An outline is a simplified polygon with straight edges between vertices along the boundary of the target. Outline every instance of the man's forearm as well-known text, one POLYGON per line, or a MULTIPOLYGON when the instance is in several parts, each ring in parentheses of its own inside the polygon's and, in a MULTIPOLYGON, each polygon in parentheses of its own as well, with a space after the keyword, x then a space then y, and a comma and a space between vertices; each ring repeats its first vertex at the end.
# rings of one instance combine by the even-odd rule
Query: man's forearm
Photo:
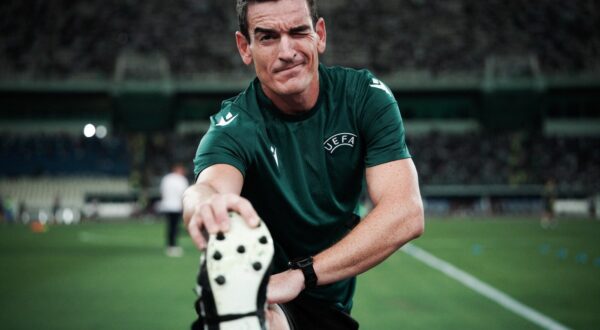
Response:
POLYGON ((362 273, 380 263, 403 245, 422 234, 424 227, 424 220, 422 204, 420 197, 399 207, 394 200, 382 201, 344 238, 333 246, 314 257, 314 267, 319 279, 317 284, 322 285, 327 284, 362 273))

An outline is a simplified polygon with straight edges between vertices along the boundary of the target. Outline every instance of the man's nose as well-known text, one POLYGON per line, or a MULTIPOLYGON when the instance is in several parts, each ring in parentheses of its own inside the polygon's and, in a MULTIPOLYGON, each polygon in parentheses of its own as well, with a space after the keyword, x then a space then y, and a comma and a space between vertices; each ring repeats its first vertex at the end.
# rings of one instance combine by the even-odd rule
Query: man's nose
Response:
POLYGON ((279 51, 279 56, 280 60, 288 62, 293 61, 294 57, 296 56, 295 43, 293 39, 289 36, 285 35, 283 35, 280 40, 279 51))

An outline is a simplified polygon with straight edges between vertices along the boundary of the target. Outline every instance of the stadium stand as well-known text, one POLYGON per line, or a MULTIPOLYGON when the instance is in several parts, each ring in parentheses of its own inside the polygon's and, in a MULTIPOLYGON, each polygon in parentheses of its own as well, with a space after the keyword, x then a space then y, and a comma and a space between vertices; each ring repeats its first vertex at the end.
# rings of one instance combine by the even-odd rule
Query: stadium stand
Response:
POLYGON ((125 140, 115 137, 109 137, 104 139, 88 138, 66 134, 12 134, 0 133, 0 158, 4 161, 0 162, 0 173, 4 176, 62 176, 69 175, 74 176, 78 175, 125 176, 129 175, 129 162, 125 140))
POLYGON ((78 220, 87 203, 94 196, 125 196, 131 193, 132 189, 129 183, 130 163, 125 140, 114 136, 102 139, 85 137, 68 133, 44 133, 22 132, 20 133, 0 133, 0 196, 8 197, 17 204, 12 206, 22 213, 33 219, 40 212, 49 214, 54 207, 55 200, 60 200, 60 210, 68 208, 78 220))
MULTIPOLYGON (((598 94, 600 71, 600 3, 593 0, 563 1, 381 0, 331 0, 319 2, 321 14, 327 18, 328 46, 323 63, 365 68, 388 78, 407 124, 407 139, 414 157, 425 196, 444 197, 468 192, 474 187, 472 195, 479 198, 491 191, 499 195, 539 196, 547 179, 554 178, 562 195, 584 197, 600 192, 600 119, 598 94), (437 85, 437 79, 446 79, 447 84, 437 85), (464 76, 471 83, 459 83, 464 76)), ((218 107, 221 100, 234 94, 245 86, 251 73, 240 61, 232 34, 237 28, 233 1, 210 0, 148 1, 53 1, 27 0, 0 2, 0 120, 0 196, 28 200, 30 207, 50 207, 56 192, 51 185, 69 187, 80 181, 82 189, 68 188, 63 202, 80 208, 93 194, 137 194, 144 205, 155 196, 158 181, 173 162, 186 162, 192 170, 191 160, 209 117, 218 107), (112 130, 105 139, 80 137, 79 123, 90 119, 103 121, 112 130), (116 180, 117 191, 101 183, 116 180)), ((507 206, 518 211, 520 203, 507 206)))
MULTIPOLYGON (((65 205, 80 210, 96 196, 116 196, 119 201, 142 198, 143 207, 152 212, 150 203, 157 198, 157 188, 161 177, 173 162, 181 162, 188 165, 188 173, 192 173, 192 158, 202 133, 179 134, 171 132, 158 132, 147 138, 139 135, 125 140, 111 138, 103 140, 80 138, 65 134, 37 136, 5 134, 1 136, 0 196, 5 196, 17 201, 27 201, 27 207, 34 209, 49 209, 55 197, 60 195, 65 205)), ((531 198, 540 195, 546 182, 551 179, 555 181, 558 189, 563 196, 578 197, 593 196, 600 186, 600 136, 546 136, 522 131, 498 133, 486 133, 480 130, 466 132, 443 132, 435 131, 408 135, 407 140, 416 164, 425 195, 432 193, 433 197, 470 196, 473 203, 480 203, 479 195, 516 195, 531 198), (492 187, 500 187, 499 191, 492 187)), ((543 207, 535 197, 529 209, 543 207)), ((502 202, 508 205, 504 209, 522 208, 502 202)), ((114 198, 107 198, 106 202, 114 202, 114 198)))
MULTIPOLYGON (((45 221, 66 220, 60 216, 52 214, 53 211, 58 213, 68 209, 71 214, 70 221, 87 217, 95 217, 92 213, 98 211, 88 211, 94 200, 87 200, 89 196, 108 195, 129 195, 131 191, 128 178, 86 177, 70 176, 66 177, 54 176, 32 178, 28 177, 18 178, 0 178, 0 196, 7 196, 18 205, 12 205, 16 210, 15 214, 21 214, 19 221, 40 220, 45 221), (45 214, 47 219, 40 219, 45 214)), ((113 206, 120 206, 113 202, 113 206)))
POLYGON ((521 185, 543 185, 548 179, 554 178, 561 187, 578 187, 585 190, 592 191, 600 186, 600 152, 600 137, 547 137, 536 134, 532 135, 522 132, 487 134, 477 132, 468 134, 448 134, 432 133, 422 136, 411 137, 407 139, 411 149, 416 151, 414 157, 422 183, 426 185, 479 184, 516 186, 521 185))
POLYGON ((2 179, 0 194, 5 195, 9 195, 18 200, 27 200, 28 204, 35 205, 38 207, 51 207, 55 196, 61 196, 61 205, 70 207, 81 208, 84 204, 84 198, 86 194, 93 193, 100 194, 104 193, 111 194, 126 194, 130 192, 130 188, 127 178, 87 177, 59 177, 29 178, 16 178, 2 179))
MULTIPOLYGON (((423 185, 479 184, 500 185, 542 185, 550 178, 555 178, 559 186, 577 187, 591 191, 600 185, 600 149, 600 137, 549 137, 521 132, 487 134, 480 131, 465 133, 441 133, 436 131, 425 134, 409 135, 407 139, 411 150, 415 151, 415 160, 423 185)), ((3 160, 0 171, 4 177, 27 176, 31 177, 58 176, 98 176, 129 177, 132 171, 129 158, 125 142, 117 138, 103 140, 74 137, 67 135, 24 136, 14 135, 0 135, 0 155, 3 160)), ((152 185, 162 174, 166 173, 173 162, 182 161, 191 166, 191 160, 201 135, 197 134, 156 133, 144 142, 141 149, 146 156, 141 168, 137 169, 146 177, 142 180, 152 185)))
MULTIPOLYGON (((600 21, 600 5, 595 0, 561 1, 494 0, 490 1, 453 0, 441 1, 413 0, 394 1, 378 0, 368 1, 337 0, 320 2, 321 14, 327 18, 330 35, 326 63, 370 68, 378 73, 393 71, 426 71, 436 75, 460 72, 482 75, 483 64, 489 55, 532 54, 540 59, 541 70, 546 73, 586 73, 600 69, 600 37, 596 31, 600 21)), ((0 47, 0 76, 52 79, 77 78, 106 78, 111 76, 119 53, 129 50, 144 52, 157 51, 165 54, 176 76, 186 78, 213 73, 219 74, 239 72, 243 66, 236 53, 233 35, 237 23, 234 14, 234 1, 211 0, 166 2, 157 0, 139 1, 88 1, 84 2, 26 0, 3 2, 0 6, 0 34, 4 37, 0 47)))

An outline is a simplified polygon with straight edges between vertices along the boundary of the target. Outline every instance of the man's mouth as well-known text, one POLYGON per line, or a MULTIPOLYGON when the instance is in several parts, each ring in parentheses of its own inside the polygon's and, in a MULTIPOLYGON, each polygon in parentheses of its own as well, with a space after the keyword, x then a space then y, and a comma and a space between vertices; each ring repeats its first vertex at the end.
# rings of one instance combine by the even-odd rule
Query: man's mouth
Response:
POLYGON ((284 67, 278 68, 274 70, 275 73, 279 73, 291 70, 303 64, 301 63, 295 63, 297 64, 289 65, 284 67))

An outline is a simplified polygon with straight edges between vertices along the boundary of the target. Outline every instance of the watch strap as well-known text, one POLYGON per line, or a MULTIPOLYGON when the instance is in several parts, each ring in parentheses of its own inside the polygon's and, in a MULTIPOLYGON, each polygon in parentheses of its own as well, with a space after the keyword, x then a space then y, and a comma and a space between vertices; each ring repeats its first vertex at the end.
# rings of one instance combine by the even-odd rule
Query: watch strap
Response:
POLYGON ((288 263, 290 269, 300 269, 304 276, 305 289, 313 288, 317 286, 318 278, 314 269, 313 264, 313 259, 311 256, 306 258, 302 258, 293 260, 288 263))

